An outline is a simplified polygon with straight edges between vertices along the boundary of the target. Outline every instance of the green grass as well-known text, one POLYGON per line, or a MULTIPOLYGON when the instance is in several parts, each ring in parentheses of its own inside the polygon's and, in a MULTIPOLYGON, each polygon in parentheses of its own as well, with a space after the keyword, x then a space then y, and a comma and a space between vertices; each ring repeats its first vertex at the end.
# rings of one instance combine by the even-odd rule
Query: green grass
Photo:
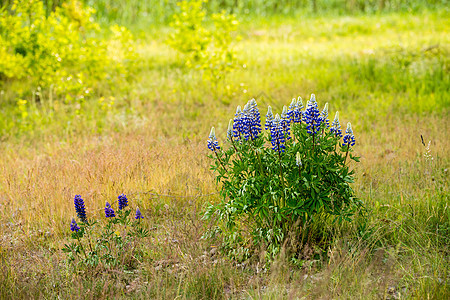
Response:
POLYGON ((197 71, 185 68, 181 55, 164 44, 167 27, 153 28, 138 34, 137 48, 140 55, 132 80, 109 106, 99 100, 104 94, 107 104, 111 101, 109 90, 99 90, 81 106, 63 104, 44 91, 39 104, 30 100, 26 107, 29 116, 23 118, 14 103, 12 87, 7 85, 1 99, 0 182, 0 298, 95 298, 106 297, 211 299, 228 298, 384 299, 396 297, 418 299, 447 299, 449 295, 449 248, 450 222, 448 174, 449 160, 449 36, 450 22, 444 11, 410 14, 322 18, 262 18, 241 24, 239 34, 243 37, 235 46, 242 68, 230 73, 219 91, 213 91, 197 71), (258 256, 242 266, 215 251, 219 240, 201 240, 204 231, 212 225, 201 220, 201 210, 206 202, 218 201, 217 188, 208 167, 206 140, 211 126, 215 126, 220 142, 224 141, 226 127, 236 108, 255 96, 263 115, 270 104, 277 112, 294 97, 301 96, 305 99, 315 92, 320 105, 329 102, 331 116, 339 109, 342 124, 351 120, 357 140, 355 151, 362 158, 356 169, 355 192, 368 208, 367 217, 360 216, 351 224, 326 224, 315 232, 336 237, 325 253, 306 247, 299 251, 300 268, 282 256, 267 269, 258 256), (142 245, 144 260, 139 268, 130 272, 95 270, 85 273, 73 273, 60 250, 69 237, 69 223, 74 214, 72 198, 81 193, 91 214, 100 217, 104 203, 123 192, 143 211, 152 234, 142 245), (430 145, 433 161, 425 160, 421 134, 430 145))

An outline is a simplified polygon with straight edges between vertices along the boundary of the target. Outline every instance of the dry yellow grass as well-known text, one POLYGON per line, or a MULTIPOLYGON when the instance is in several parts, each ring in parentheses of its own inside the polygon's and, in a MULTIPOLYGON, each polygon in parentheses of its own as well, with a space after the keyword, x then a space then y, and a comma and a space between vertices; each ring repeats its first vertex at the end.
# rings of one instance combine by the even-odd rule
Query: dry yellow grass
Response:
POLYGON ((397 16, 344 19, 329 22, 340 35, 331 35, 315 21, 300 32, 308 37, 326 35, 306 41, 308 53, 295 47, 303 37, 296 33, 299 25, 289 25, 266 29, 264 37, 250 34, 237 46, 249 67, 230 75, 230 83, 238 88, 220 101, 212 98, 210 88, 195 71, 185 70, 173 51, 153 40, 141 49, 145 62, 129 95, 118 95, 117 105, 108 113, 89 105, 75 118, 63 104, 52 122, 16 139, 13 134, 0 142, 0 296, 16 292, 18 298, 40 297, 87 298, 132 296, 138 298, 279 298, 342 299, 350 298, 375 299, 392 297, 400 292, 409 296, 437 298, 448 295, 448 246, 442 245, 450 229, 446 229, 449 217, 448 171, 450 154, 448 102, 440 102, 434 113, 426 99, 445 99, 448 64, 448 35, 444 34, 449 21, 439 16, 424 14, 424 18, 397 16), (362 162, 353 165, 356 171, 355 191, 369 211, 366 222, 340 226, 328 224, 337 239, 327 251, 328 259, 306 260, 303 268, 296 268, 282 259, 272 265, 272 272, 263 273, 261 262, 242 267, 213 250, 217 241, 202 240, 201 236, 210 225, 201 220, 201 209, 206 202, 218 200, 214 176, 209 169, 206 141, 211 126, 215 126, 220 143, 224 143, 226 127, 237 106, 257 95, 261 113, 265 115, 268 103, 278 110, 299 94, 305 99, 315 92, 320 106, 329 101, 331 117, 338 108, 343 126, 351 120, 357 141, 355 149, 362 162), (60 247, 69 240, 69 222, 74 215, 73 200, 74 194, 81 194, 85 201, 89 217, 103 218, 105 201, 115 201, 120 193, 128 194, 131 208, 139 206, 144 214, 144 225, 152 231, 143 248, 145 260, 133 274, 107 272, 86 278, 69 271, 60 247), (427 73, 437 84, 428 90, 421 76, 396 64, 400 60, 418 56, 417 64, 441 66, 443 72, 427 73), (416 41, 403 47, 397 56, 385 58, 382 51, 392 44, 397 29, 406 31, 399 36, 416 41), (421 55, 418 43, 430 44, 442 40, 439 52, 430 58, 421 55), (421 134, 426 144, 431 139, 432 162, 425 160, 421 134), (350 28, 353 22, 361 33, 353 38, 350 28), (379 47, 377 56, 363 51, 367 48, 379 47), (95 121, 103 121, 103 131, 97 130, 95 121), (326 60, 327 52, 335 53, 326 60))

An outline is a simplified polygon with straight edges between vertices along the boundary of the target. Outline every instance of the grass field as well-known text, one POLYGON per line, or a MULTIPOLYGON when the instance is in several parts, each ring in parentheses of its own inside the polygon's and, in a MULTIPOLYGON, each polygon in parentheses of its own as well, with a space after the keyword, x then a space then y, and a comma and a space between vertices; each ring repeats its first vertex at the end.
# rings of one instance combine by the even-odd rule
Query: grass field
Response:
POLYGON ((26 117, 19 117, 12 97, 14 85, 5 85, 1 95, 0 180, 0 298, 95 298, 218 299, 222 298, 253 299, 445 299, 450 298, 449 258, 450 250, 449 168, 450 82, 449 78, 450 22, 447 10, 409 14, 393 13, 369 16, 303 17, 272 17, 243 22, 239 27, 240 40, 235 47, 241 67, 227 75, 225 82, 216 90, 203 80, 200 72, 185 67, 182 56, 164 43, 170 28, 159 27, 137 32, 136 47, 139 57, 129 84, 114 94, 107 89, 96 91, 94 96, 80 106, 59 102, 44 90, 39 102, 28 101, 26 117), (324 256, 313 249, 303 249, 302 267, 293 265, 282 255, 268 267, 257 257, 247 262, 237 263, 217 251, 218 240, 205 240, 200 237, 213 225, 202 220, 202 210, 207 202, 217 202, 219 197, 207 156, 206 140, 211 126, 215 126, 220 141, 225 141, 227 125, 237 106, 255 97, 263 115, 270 104, 278 113, 294 97, 308 98, 313 92, 320 104, 330 103, 330 115, 339 110, 342 125, 351 120, 357 141, 355 149, 362 162, 354 165, 356 172, 355 192, 368 209, 367 218, 359 217, 350 224, 323 224, 322 233, 336 237, 324 256), (73 196, 82 194, 90 215, 101 217, 105 200, 115 199, 123 191, 131 203, 139 206, 145 217, 144 223, 152 234, 142 241, 143 262, 131 271, 94 269, 88 272, 72 272, 61 249, 69 238, 69 222, 74 215, 73 196), (421 134, 426 145, 431 141, 428 152, 421 140, 421 134))

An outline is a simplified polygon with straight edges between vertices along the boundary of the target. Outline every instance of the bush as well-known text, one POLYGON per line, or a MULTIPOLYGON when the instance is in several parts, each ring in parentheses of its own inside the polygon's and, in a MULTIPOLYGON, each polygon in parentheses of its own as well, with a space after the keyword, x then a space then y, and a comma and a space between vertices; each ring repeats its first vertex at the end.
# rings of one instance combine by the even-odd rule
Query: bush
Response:
POLYGON ((0 11, 0 54, 2 58, 0 62, 0 86, 8 82, 14 82, 29 81, 31 88, 26 90, 22 88, 16 90, 19 98, 28 96, 39 87, 43 89, 51 89, 56 96, 63 96, 66 101, 82 101, 104 82, 108 83, 110 87, 119 86, 117 80, 123 80, 123 76, 110 77, 109 73, 119 73, 127 76, 127 63, 135 57, 134 50, 130 45, 131 35, 125 28, 116 26, 111 28, 112 36, 110 40, 100 39, 101 32, 99 24, 93 21, 93 9, 84 7, 77 1, 72 0, 57 8, 47 16, 42 1, 34 0, 20 1, 16 0, 10 8, 3 7, 0 11), (121 52, 116 49, 127 49, 121 52), (115 45, 113 49, 107 45, 115 45))
POLYGON ((225 233, 223 247, 234 254, 243 252, 237 249, 247 243, 257 247, 266 246, 271 257, 276 255, 289 233, 297 237, 307 223, 332 216, 339 221, 345 220, 350 221, 352 216, 363 204, 356 198, 350 185, 353 181, 353 172, 346 163, 350 160, 359 161, 359 158, 352 155, 355 139, 350 122, 342 139, 338 112, 333 122, 329 125, 328 114, 328 103, 321 112, 313 94, 304 111, 301 98, 293 99, 289 107, 284 106, 282 113, 274 117, 270 105, 266 117, 265 128, 267 132, 262 131, 259 112, 256 101, 252 99, 245 106, 243 110, 238 106, 234 119, 230 121, 227 132, 228 148, 223 150, 219 145, 213 127, 208 142, 208 148, 214 153, 210 156, 214 162, 212 169, 216 174, 217 183, 221 184, 222 201, 218 204, 209 206, 205 215, 208 219, 216 215, 221 222, 217 231, 225 233))
POLYGON ((168 44, 185 55, 187 67, 197 69, 202 71, 203 78, 214 85, 215 96, 217 96, 220 83, 225 81, 226 74, 238 66, 234 51, 231 46, 236 37, 232 34, 237 30, 238 22, 234 15, 225 12, 215 13, 210 16, 214 27, 209 29, 206 25, 207 10, 202 5, 208 1, 202 0, 185 1, 177 3, 180 8, 180 12, 174 15, 171 25, 175 32, 171 34, 168 40, 168 44))

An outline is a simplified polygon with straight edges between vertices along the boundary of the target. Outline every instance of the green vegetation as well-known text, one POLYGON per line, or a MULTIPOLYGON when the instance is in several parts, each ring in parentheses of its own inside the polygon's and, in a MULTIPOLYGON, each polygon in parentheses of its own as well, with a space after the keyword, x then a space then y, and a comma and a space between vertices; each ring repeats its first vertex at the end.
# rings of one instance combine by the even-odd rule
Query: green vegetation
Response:
MULTIPOLYGON (((242 0, 238 1, 232 0, 206 0, 204 6, 209 12, 218 12, 224 10, 250 20, 260 17, 277 16, 303 16, 308 14, 319 15, 349 15, 376 14, 380 12, 404 12, 408 13, 421 11, 425 9, 434 10, 448 8, 448 0, 416 0, 412 1, 402 0, 353 0, 349 1, 343 0, 242 0)), ((103 22, 116 22, 141 26, 145 26, 149 24, 168 24, 171 20, 171 16, 177 12, 177 0, 151 1, 129 0, 125 3, 112 0, 82 0, 83 3, 95 9, 97 18, 103 22)), ((68 0, 46 0, 47 13, 68 0)), ((12 0, 3 0, 4 3, 12 0)))
MULTIPOLYGON (((74 1, 43 1, 19 1, 25 10, 35 4, 32 20, 12 9, 11 1, 1 9, 0 114, 0 298, 105 298, 109 297, 211 299, 221 298, 392 299, 448 299, 450 292, 449 267, 450 244, 449 175, 449 76, 450 23, 445 1, 264 1, 268 4, 256 12, 257 1, 244 1, 234 9, 230 1, 208 1, 200 27, 212 33, 213 23, 209 17, 223 8, 241 22, 233 28, 229 47, 234 53, 233 63, 239 64, 218 83, 219 94, 205 78, 208 68, 197 68, 185 63, 191 54, 172 48, 167 41, 177 36, 177 26, 170 26, 172 12, 179 11, 174 1, 159 1, 151 11, 149 3, 140 1, 85 1, 95 8, 94 12, 74 1), (207 203, 219 204, 222 198, 211 171, 207 141, 210 127, 215 126, 218 141, 226 140, 228 121, 239 104, 255 98, 261 111, 266 113, 269 103, 277 112, 294 97, 308 99, 311 93, 317 94, 319 104, 329 102, 330 111, 341 111, 341 125, 351 121, 357 140, 352 155, 361 157, 359 164, 347 159, 348 167, 355 171, 351 187, 367 211, 353 216, 353 222, 333 222, 328 218, 321 218, 310 226, 302 243, 286 242, 274 260, 267 261, 267 248, 258 246, 241 236, 229 236, 229 245, 246 245, 248 259, 234 260, 222 252, 223 237, 202 238, 218 225, 214 219, 203 220, 207 203), (139 223, 149 234, 124 244, 108 230, 104 246, 116 243, 113 263, 104 260, 91 266, 70 263, 70 255, 61 251, 71 238, 70 220, 76 216, 73 199, 76 194, 83 194, 90 218, 98 220, 98 228, 107 228, 109 222, 104 215, 105 201, 113 202, 120 193, 125 193, 132 208, 138 206, 144 217, 139 223), (73 24, 70 6, 84 16, 93 16, 98 23, 86 22, 85 27, 97 27, 87 32, 73 24), (75 78, 80 71, 86 79, 74 90, 57 79, 66 74, 75 78), (66 55, 60 64, 51 53, 56 49, 66 55), (75 100, 86 87, 89 91, 82 101, 75 100), (115 22, 130 27, 133 34, 123 28, 114 26, 115 22), (129 261, 127 267, 117 261, 129 261)), ((76 262, 83 261, 83 254, 77 252, 76 262)))
MULTIPOLYGON (((251 256, 251 251, 261 251, 262 246, 266 248, 268 261, 278 255, 282 247, 289 239, 300 248, 309 243, 326 250, 328 245, 314 242, 317 237, 307 231, 321 219, 332 221, 351 221, 351 217, 362 208, 362 203, 356 198, 350 184, 354 182, 354 171, 348 169, 347 159, 358 162, 359 158, 352 155, 355 138, 349 122, 343 137, 338 112, 330 128, 328 102, 321 112, 313 94, 304 108, 301 98, 294 98, 289 106, 284 106, 281 113, 274 116, 270 105, 265 120, 261 125, 261 116, 256 102, 253 98, 242 108, 238 106, 234 119, 230 120, 227 132, 227 142, 218 143, 213 126, 208 141, 208 148, 214 153, 210 156, 214 161, 212 169, 221 188, 222 201, 216 205, 212 204, 207 209, 205 216, 209 219, 216 216, 220 221, 218 226, 212 230, 213 235, 220 232, 224 240, 221 247, 237 260, 248 260, 251 256), (247 247, 249 239, 254 247, 247 247), (262 132, 263 123, 266 131, 262 132)), ((292 254, 294 260, 298 256, 295 250, 292 254)), ((292 250, 284 246, 286 251, 292 250)))
POLYGON ((208 81, 214 85, 215 99, 220 95, 219 91, 225 81, 227 73, 238 67, 236 59, 236 55, 232 48, 232 43, 236 38, 232 33, 236 31, 238 23, 234 15, 227 14, 223 11, 220 13, 213 13, 210 18, 213 24, 213 28, 206 28, 206 24, 207 11, 202 5, 208 1, 202 0, 195 0, 191 1, 181 1, 179 4, 181 11, 173 16, 173 21, 170 26, 176 31, 168 39, 168 44, 185 55, 186 67, 201 70, 202 74, 202 79, 208 81))

